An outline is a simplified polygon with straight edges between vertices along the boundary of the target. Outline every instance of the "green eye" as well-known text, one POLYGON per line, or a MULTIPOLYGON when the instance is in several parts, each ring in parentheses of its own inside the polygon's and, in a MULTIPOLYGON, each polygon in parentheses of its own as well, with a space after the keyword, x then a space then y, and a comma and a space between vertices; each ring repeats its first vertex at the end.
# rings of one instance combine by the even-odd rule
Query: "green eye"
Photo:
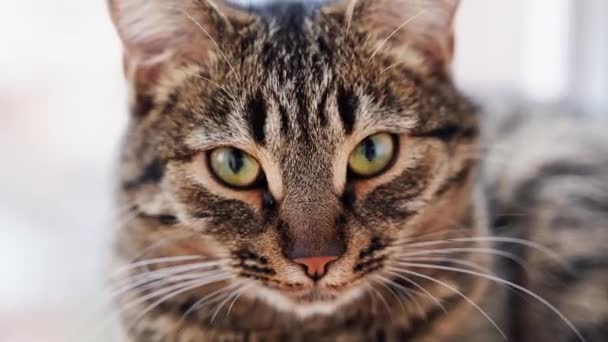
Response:
POLYGON ((393 158, 395 151, 395 143, 393 138, 390 134, 384 133, 379 133, 368 137, 361 142, 350 155, 348 163, 350 171, 359 176, 368 177, 373 176, 385 170, 393 158))
POLYGON ((223 182, 230 186, 243 188, 253 185, 259 179, 261 168, 258 162, 248 154, 238 149, 230 147, 221 147, 212 151, 209 156, 209 164, 214 174, 223 182))

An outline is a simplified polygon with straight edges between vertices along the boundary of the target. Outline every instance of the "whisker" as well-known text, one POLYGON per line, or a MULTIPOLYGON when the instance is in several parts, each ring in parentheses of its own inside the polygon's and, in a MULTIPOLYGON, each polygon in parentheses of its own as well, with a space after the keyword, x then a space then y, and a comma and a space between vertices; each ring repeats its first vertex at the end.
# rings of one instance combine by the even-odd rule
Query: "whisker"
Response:
POLYGON ((240 77, 239 75, 222 50, 219 45, 216 41, 203 26, 203 25, 196 20, 193 16, 183 9, 177 9, 182 13, 200 29, 207 37, 212 43, 216 49, 220 54, 231 70, 231 71, 240 81, 240 77))
POLYGON ((225 292, 230 290, 235 285, 233 284, 227 287, 223 287, 212 292, 199 299, 194 303, 185 311, 180 320, 180 323, 188 317, 193 311, 198 309, 206 305, 214 303, 216 297, 221 296, 225 292))
POLYGON ((390 271, 393 270, 400 270, 398 269, 389 267, 385 272, 391 275, 399 278, 411 284, 420 290, 428 296, 441 308, 443 312, 447 314, 448 312, 446 308, 442 305, 440 300, 429 292, 428 290, 413 280, 401 274, 394 272, 390 271))
POLYGON ((202 256, 198 255, 187 255, 183 256, 177 256, 156 258, 143 260, 125 265, 121 267, 116 269, 108 278, 114 278, 122 274, 130 271, 136 268, 155 264, 159 264, 171 262, 175 262, 190 261, 195 260, 202 259, 202 256))
POLYGON ((374 288, 373 284, 369 283, 368 282, 369 288, 377 297, 382 303, 384 306, 388 314, 390 319, 392 320, 392 314, 391 316, 392 311, 389 306, 388 304, 382 295, 378 290, 374 288))
MULTIPOLYGON (((412 302, 418 311, 420 317, 424 317, 425 315, 424 309, 422 307, 415 297, 417 293, 416 291, 406 288, 399 284, 393 280, 382 276, 383 275, 376 274, 375 277, 379 278, 381 282, 389 284, 396 287, 399 290, 406 295, 408 299, 412 302)), ((388 285, 383 285, 390 291, 394 293, 388 285)), ((406 311, 406 310, 400 300, 398 299, 401 305, 403 310, 406 311)), ((395 293, 395 298, 399 298, 395 293)))
POLYGON ((348 34, 349 33, 353 18, 355 9, 357 4, 358 0, 350 0, 347 7, 346 12, 346 20, 347 24, 346 29, 346 34, 348 34))
POLYGON ((423 14, 428 10, 424 9, 420 11, 415 15, 408 19, 399 26, 393 31, 390 33, 388 37, 383 40, 380 44, 374 51, 370 57, 369 60, 370 62, 382 48, 393 36, 410 23, 423 14))
POLYGON ((226 93, 233 97, 234 97, 234 94, 227 89, 227 88, 212 80, 199 74, 200 73, 191 72, 184 70, 179 70, 182 72, 188 75, 204 80, 208 82, 218 88, 223 90, 226 93))
POLYGON ((171 267, 166 270, 148 271, 142 272, 130 278, 126 279, 126 281, 110 285, 109 288, 108 300, 111 300, 116 297, 128 292, 137 290, 141 291, 159 285, 170 283, 177 281, 186 279, 194 273, 189 273, 187 272, 196 271, 202 271, 194 274, 195 275, 200 274, 204 275, 225 272, 216 267, 219 265, 212 265, 195 264, 191 265, 182 265, 171 267))
MULTIPOLYGON (((444 239, 412 243, 408 244, 407 242, 399 243, 400 246, 415 247, 438 245, 459 242, 493 242, 506 243, 524 246, 538 251, 546 255, 566 269, 570 269, 570 266, 556 253, 541 244, 531 241, 523 239, 510 237, 490 236, 473 236, 471 237, 450 238, 444 239)), ((511 257, 515 257, 520 260, 511 259, 522 265, 526 264, 522 259, 517 257, 511 253, 511 257)))
MULTIPOLYGON (((167 293, 166 295, 144 308, 132 321, 126 331, 132 330, 137 323, 146 315, 162 303, 180 294, 217 282, 227 280, 231 278, 231 274, 225 274, 225 275, 203 279, 199 279, 192 281, 179 284, 176 286, 172 286, 167 289, 155 292, 153 297, 149 295, 140 298, 137 302, 142 303, 142 298, 147 298, 144 300, 159 296, 158 292, 162 291, 161 295, 167 293)), ((121 309, 121 311, 125 309, 121 309)))
POLYGON ((481 272, 494 273, 490 269, 481 266, 475 263, 463 260, 456 259, 452 258, 436 257, 412 257, 408 258, 399 258, 396 260, 408 262, 415 261, 420 261, 441 262, 455 264, 462 265, 481 272))
POLYGON ((450 239, 443 239, 441 240, 435 240, 419 242, 410 243, 406 242, 402 244, 399 245, 403 247, 414 248, 433 246, 445 244, 449 243, 453 243, 454 241, 450 239))
MULTIPOLYGON (((109 294, 109 299, 113 299, 132 291, 143 292, 165 285, 186 280, 200 279, 201 276, 212 275, 209 271, 205 272, 182 274, 162 276, 154 279, 142 279, 136 282, 131 283, 124 286, 114 291, 109 294)), ((218 271, 219 274, 224 271, 218 271)))
MULTIPOLYGON (((155 271, 147 271, 134 275, 131 274, 125 275, 120 274, 128 271, 134 263, 130 265, 126 264, 108 277, 113 277, 117 279, 107 279, 110 283, 103 291, 101 296, 97 298, 95 306, 82 315, 81 323, 75 323, 74 332, 69 334, 66 340, 73 340, 72 336, 76 336, 87 331, 97 330, 97 328, 90 329, 88 326, 98 316, 107 311, 112 304, 125 294, 131 291, 143 292, 153 290, 162 286, 185 280, 191 280, 215 274, 220 270, 213 270, 213 273, 209 272, 201 273, 179 274, 188 271, 188 269, 183 269, 184 265, 179 265, 155 271)), ((161 258, 142 260, 137 266, 143 265, 145 263, 153 264, 153 260, 160 263, 174 261, 176 257, 183 261, 185 256, 161 258)), ((109 321, 111 317, 108 317, 108 321, 96 322, 95 326, 104 327, 109 321)))
MULTIPOLYGON (((141 259, 149 253, 165 245, 176 245, 180 241, 191 237, 195 235, 195 232, 180 232, 178 233, 173 233, 156 240, 136 255, 130 258, 125 262, 120 262, 120 265, 114 266, 117 269, 110 269, 110 275, 106 277, 111 281, 114 278, 118 277, 121 273, 125 273, 129 271, 133 268, 136 268, 140 266, 149 266, 145 264, 134 266, 138 263, 148 260, 152 261, 160 258, 141 259)), ((182 255, 178 256, 164 257, 161 258, 188 257, 192 257, 192 260, 196 260, 196 258, 204 258, 200 255, 182 255)), ((174 262, 170 260, 167 260, 167 263, 174 262)), ((176 262, 183 261, 190 261, 188 260, 179 260, 176 262)))
POLYGON ((244 286, 239 290, 237 291, 239 292, 234 298, 230 304, 227 311, 226 316, 229 316, 231 311, 231 310, 238 299, 244 294, 247 289, 255 285, 256 284, 252 282, 244 286))
POLYGON ((370 277, 370 281, 374 281, 376 282, 386 289, 397 301, 401 308, 403 312, 407 312, 407 311, 400 297, 395 293, 393 289, 392 289, 387 285, 386 285, 384 281, 376 279, 376 278, 380 276, 377 275, 375 276, 370 277))
MULTIPOLYGON (((124 275, 121 279, 125 279, 127 283, 147 278, 156 278, 164 276, 177 274, 182 273, 188 271, 207 268, 216 268, 224 264, 224 262, 219 260, 214 260, 212 261, 205 261, 196 263, 180 264, 173 266, 166 267, 153 270, 145 269, 142 271, 137 273, 124 275)), ((116 281, 113 287, 122 286, 124 283, 116 281)))
POLYGON ((455 226, 457 227, 452 227, 435 231, 429 232, 423 234, 419 234, 401 238, 394 242, 393 245, 398 246, 410 243, 418 243, 420 240, 420 243, 434 241, 443 241, 448 238, 444 238, 440 240, 429 240, 430 237, 434 237, 438 235, 466 234, 470 234, 470 230, 462 228, 455 226))
POLYGON ((518 238, 506 237, 484 236, 472 236, 474 237, 460 238, 454 238, 449 240, 458 242, 481 241, 499 242, 515 244, 525 246, 539 251, 550 257, 558 263, 567 268, 570 268, 565 261, 557 254, 541 244, 531 241, 523 239, 518 238))
MULTIPOLYGON (((117 308, 111 311, 97 326, 92 329, 87 329, 91 335, 96 336, 106 325, 110 323, 110 318, 116 315, 120 315, 130 309, 146 301, 155 297, 161 296, 172 291, 177 290, 190 284, 200 283, 204 283, 200 276, 195 279, 165 288, 156 291, 141 297, 137 297, 130 301, 122 304, 117 308)), ((212 279, 202 279, 205 280, 215 280, 218 276, 214 277, 216 278, 208 277, 212 279)), ((132 325, 129 329, 133 329, 132 325)))
POLYGON ((465 300, 483 315, 497 330, 502 336, 505 340, 509 340, 505 334, 502 330, 488 314, 471 299, 460 291, 452 286, 442 281, 424 274, 413 271, 400 269, 390 268, 396 271, 401 272, 422 278, 434 282, 443 286, 449 289, 458 295, 465 300))
POLYGON ((243 283, 246 283, 243 281, 233 284, 236 288, 235 292, 234 290, 233 292, 231 288, 231 293, 227 296, 225 300, 224 300, 220 303, 212 316, 210 320, 211 323, 213 323, 215 319, 221 310, 224 305, 228 303, 236 292, 237 296, 238 294, 240 289, 242 289, 243 283))
MULTIPOLYGON (((181 282, 177 284, 171 286, 165 287, 151 293, 141 296, 139 296, 132 300, 126 303, 120 304, 119 312, 123 312, 128 310, 149 300, 181 288, 195 283, 200 283, 206 280, 208 280, 199 278, 195 279, 185 282, 181 282)), ((208 278, 214 280, 217 278, 221 278, 226 275, 223 274, 217 274, 208 278)))
POLYGON ((404 60, 400 60, 390 65, 382 70, 381 70, 380 74, 382 74, 387 71, 395 67, 408 61, 408 59, 402 59, 404 60))
POLYGON ((427 250, 406 253, 402 253, 398 256, 403 257, 407 257, 423 255, 443 254, 458 253, 481 253, 499 256, 509 259, 516 263, 524 269, 528 269, 526 261, 515 255, 511 253, 496 249, 490 248, 475 248, 473 247, 469 248, 463 247, 461 248, 447 248, 427 250))
POLYGON ((404 264, 404 266, 420 268, 443 270, 472 275, 487 279, 511 287, 524 293, 530 296, 544 305, 557 315, 577 336, 581 342, 585 342, 586 340, 574 325, 565 315, 549 302, 538 294, 524 287, 510 281, 494 276, 473 271, 452 267, 428 264, 422 264, 412 263, 410 264, 404 264))

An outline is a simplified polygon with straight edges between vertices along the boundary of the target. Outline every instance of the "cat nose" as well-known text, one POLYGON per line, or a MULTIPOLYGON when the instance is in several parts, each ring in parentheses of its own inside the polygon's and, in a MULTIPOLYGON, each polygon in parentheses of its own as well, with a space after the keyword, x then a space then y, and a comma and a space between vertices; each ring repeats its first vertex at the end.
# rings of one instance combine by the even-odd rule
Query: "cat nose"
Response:
POLYGON ((318 241, 310 241, 306 242, 298 241, 293 245, 288 247, 285 253, 288 259, 305 267, 307 275, 311 278, 316 281, 325 275, 327 269, 327 265, 337 259, 346 252, 346 247, 344 242, 340 240, 318 241))
POLYGON ((337 259, 337 256, 316 256, 314 257, 309 257, 294 259, 293 261, 304 266, 305 266, 308 276, 314 280, 317 280, 324 276, 326 272, 326 266, 331 262, 337 259))

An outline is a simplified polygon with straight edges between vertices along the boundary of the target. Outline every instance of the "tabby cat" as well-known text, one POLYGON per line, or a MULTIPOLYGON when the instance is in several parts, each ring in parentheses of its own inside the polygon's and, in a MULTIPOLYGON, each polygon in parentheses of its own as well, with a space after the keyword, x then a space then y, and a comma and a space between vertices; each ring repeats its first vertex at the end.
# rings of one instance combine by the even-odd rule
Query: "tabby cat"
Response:
POLYGON ((582 118, 528 112, 508 117, 485 115, 456 89, 449 71, 453 53, 452 23, 458 0, 365 0, 324 3, 277 3, 245 8, 213 0, 110 0, 111 14, 125 48, 125 70, 131 89, 131 119, 120 159, 119 214, 127 217, 117 230, 116 259, 124 266, 117 281, 116 300, 128 341, 528 341, 605 341, 608 333, 608 150, 600 124, 587 129, 582 118))

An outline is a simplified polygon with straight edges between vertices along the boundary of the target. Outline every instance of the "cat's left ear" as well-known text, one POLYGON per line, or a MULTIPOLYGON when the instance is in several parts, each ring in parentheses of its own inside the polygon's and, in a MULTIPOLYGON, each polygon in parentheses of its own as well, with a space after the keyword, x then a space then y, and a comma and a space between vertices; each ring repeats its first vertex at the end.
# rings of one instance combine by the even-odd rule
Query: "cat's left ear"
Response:
POLYGON ((223 59, 221 46, 223 42, 230 41, 240 25, 245 25, 251 22, 251 18, 245 13, 230 7, 221 0, 108 0, 111 16, 123 44, 125 73, 137 97, 147 96, 151 94, 162 75, 176 66, 189 64, 208 65, 214 61, 223 59))
POLYGON ((325 9, 326 12, 339 17, 349 29, 362 31, 368 34, 373 44, 372 55, 388 55, 394 57, 397 61, 401 61, 425 68, 449 68, 453 57, 454 44, 453 25, 455 14, 459 4, 459 0, 345 0, 325 9))

